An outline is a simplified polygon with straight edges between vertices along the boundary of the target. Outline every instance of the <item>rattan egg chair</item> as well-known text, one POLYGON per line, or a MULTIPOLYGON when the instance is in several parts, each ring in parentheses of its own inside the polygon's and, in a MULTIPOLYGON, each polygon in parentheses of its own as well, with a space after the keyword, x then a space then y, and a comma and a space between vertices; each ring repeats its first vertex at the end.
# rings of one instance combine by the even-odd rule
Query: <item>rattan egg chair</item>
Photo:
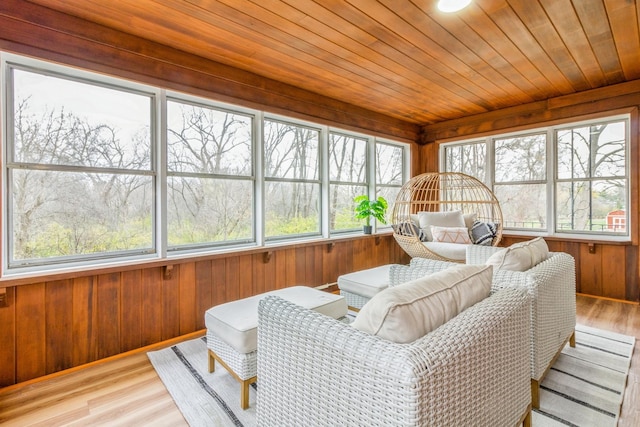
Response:
POLYGON ((394 237, 403 250, 413 257, 427 258, 452 262, 464 262, 459 259, 453 259, 434 251, 429 242, 425 243, 423 234, 418 222, 419 212, 441 212, 460 211, 464 214, 475 214, 475 221, 492 224, 493 230, 492 238, 483 244, 495 246, 500 242, 502 234, 502 212, 498 201, 492 191, 484 184, 476 178, 462 173, 446 172, 439 173, 425 173, 411 178, 401 189, 393 206, 391 220, 394 230, 394 237))

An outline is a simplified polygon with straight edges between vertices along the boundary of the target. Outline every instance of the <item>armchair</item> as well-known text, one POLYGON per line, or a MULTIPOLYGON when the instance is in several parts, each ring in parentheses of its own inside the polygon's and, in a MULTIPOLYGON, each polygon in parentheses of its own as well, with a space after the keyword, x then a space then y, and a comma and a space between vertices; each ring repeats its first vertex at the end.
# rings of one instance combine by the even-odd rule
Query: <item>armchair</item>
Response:
POLYGON ((531 416, 528 357, 529 349, 529 298, 525 290, 519 287, 510 287, 494 294, 460 313, 440 327, 409 344, 397 344, 355 329, 350 325, 295 305, 276 297, 268 297, 259 303, 258 362, 259 394, 257 405, 258 425, 296 426, 300 425, 319 426, 346 425, 353 426, 450 426, 454 425, 503 426, 530 425, 531 416))

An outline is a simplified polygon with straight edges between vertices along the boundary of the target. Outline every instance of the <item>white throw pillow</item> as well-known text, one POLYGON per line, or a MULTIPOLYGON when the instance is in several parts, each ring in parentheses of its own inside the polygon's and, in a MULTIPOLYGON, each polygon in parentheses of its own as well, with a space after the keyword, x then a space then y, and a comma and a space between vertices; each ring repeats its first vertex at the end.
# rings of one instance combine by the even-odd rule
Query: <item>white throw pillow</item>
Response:
POLYGON ((538 237, 529 241, 522 242, 514 244, 507 248, 499 251, 490 256, 484 264, 491 265, 497 270, 524 271, 528 270, 539 263, 545 260, 548 256, 549 252, 547 244, 542 237, 538 237))
POLYGON ((430 228, 431 226, 452 227, 466 227, 465 222, 461 211, 439 212, 430 212, 420 211, 418 215, 420 226, 426 234, 428 241, 433 241, 433 237, 430 228))
POLYGON ((466 214, 463 214, 463 218, 465 223, 466 228, 470 231, 472 227, 475 221, 476 221, 477 215, 476 213, 470 213, 466 214))
POLYGON ((458 243, 461 244, 470 244, 469 231, 466 227, 447 227, 431 226, 431 231, 433 239, 433 242, 458 243))
POLYGON ((434 330, 466 309, 489 296, 493 274, 492 267, 480 265, 460 265, 381 291, 363 306, 352 324, 354 328, 397 343, 407 343, 412 342, 434 330))

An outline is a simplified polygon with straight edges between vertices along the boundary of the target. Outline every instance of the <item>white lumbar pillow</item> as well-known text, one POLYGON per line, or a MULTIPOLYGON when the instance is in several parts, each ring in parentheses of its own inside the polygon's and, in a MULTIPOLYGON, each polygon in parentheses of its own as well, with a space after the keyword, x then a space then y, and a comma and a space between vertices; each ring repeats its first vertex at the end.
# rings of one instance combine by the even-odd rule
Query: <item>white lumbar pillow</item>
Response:
POLYGON ((491 255, 484 264, 491 265, 497 270, 524 271, 528 270, 548 258, 549 250, 545 240, 541 236, 531 240, 514 244, 507 248, 499 251, 491 255))
POLYGON ((355 328, 397 343, 407 343, 412 342, 442 325, 467 308, 488 297, 490 293, 493 270, 491 266, 475 265, 458 265, 397 286, 388 288, 378 293, 362 307, 352 325, 355 328))
POLYGON ((459 211, 439 212, 430 212, 422 211, 418 212, 419 224, 423 230, 427 237, 428 241, 433 241, 433 237, 431 233, 431 226, 450 227, 466 227, 465 221, 462 212, 458 210, 459 211))

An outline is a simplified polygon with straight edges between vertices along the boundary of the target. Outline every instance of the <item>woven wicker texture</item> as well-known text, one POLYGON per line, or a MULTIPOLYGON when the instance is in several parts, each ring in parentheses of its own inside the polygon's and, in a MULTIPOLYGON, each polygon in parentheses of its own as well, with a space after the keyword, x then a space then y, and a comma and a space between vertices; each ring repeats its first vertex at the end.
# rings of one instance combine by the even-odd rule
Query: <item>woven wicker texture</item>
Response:
POLYGON ((396 286, 403 283, 418 279, 425 276, 459 264, 442 261, 420 258, 414 258, 409 266, 401 265, 395 265, 390 268, 390 286, 396 286))
MULTIPOLYGON (((549 254, 547 259, 525 272, 520 272, 501 270, 495 271, 492 287, 492 292, 513 285, 524 286, 532 297, 531 312, 531 378, 539 381, 563 345, 574 331, 576 322, 576 289, 575 260, 571 255, 558 252, 549 254)), ((486 248, 474 246, 467 249, 467 264, 483 264, 492 252, 486 248)))
POLYGON ((434 331, 410 344, 395 344, 354 329, 350 326, 312 311, 307 310, 274 296, 266 297, 259 305, 258 372, 260 395, 257 404, 258 426, 515 426, 531 401, 528 357, 529 297, 524 289, 513 287, 501 291, 471 307, 434 331))
POLYGON ((353 308, 360 309, 370 300, 370 298, 357 294, 342 290, 340 290, 340 295, 344 297, 346 301, 348 306, 353 308))
POLYGON ((207 348, 211 350, 227 364, 241 379, 245 380, 256 376, 257 368, 257 350, 249 353, 240 353, 220 339, 209 330, 207 330, 207 348))
POLYGON ((405 224, 411 224, 411 215, 420 212, 442 212, 459 210, 466 214, 475 213, 477 221, 498 223, 497 233, 492 243, 495 247, 501 239, 503 219, 499 203, 492 191, 480 181, 469 175, 458 173, 427 173, 416 176, 407 182, 401 189, 394 203, 391 216, 391 223, 396 225, 394 236, 399 245, 411 256, 456 262, 425 247, 414 227, 398 226, 405 224))

